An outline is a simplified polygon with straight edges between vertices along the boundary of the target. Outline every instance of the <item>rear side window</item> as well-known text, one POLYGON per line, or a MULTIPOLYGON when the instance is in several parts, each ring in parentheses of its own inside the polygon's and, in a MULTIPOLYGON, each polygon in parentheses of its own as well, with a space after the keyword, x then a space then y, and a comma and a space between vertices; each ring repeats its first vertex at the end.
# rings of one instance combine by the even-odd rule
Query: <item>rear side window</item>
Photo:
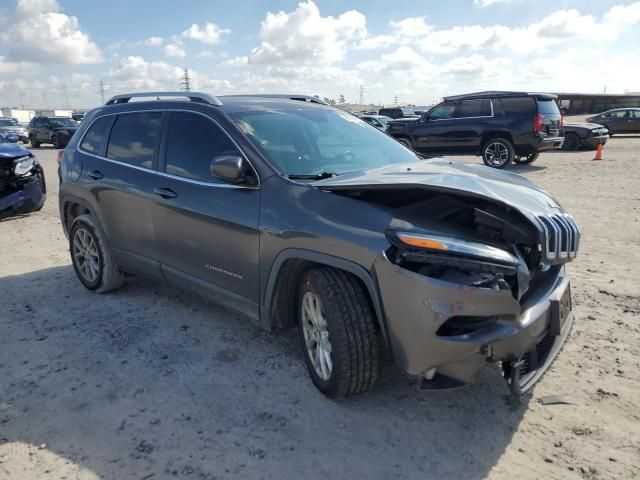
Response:
POLYGON ((475 117, 487 116, 491 116, 491 110, 490 101, 487 99, 474 99, 472 100, 465 100, 460 103, 460 107, 456 116, 456 117, 460 118, 475 117))
POLYGON ((558 107, 555 101, 551 99, 548 100, 538 99, 537 98, 538 112, 543 115, 547 114, 558 115, 560 114, 558 107))
POLYGON ((535 111, 534 102, 532 98, 528 97, 514 97, 510 98, 501 98, 500 101, 503 111, 507 114, 533 114, 535 111))
POLYGON ((166 173, 190 179, 214 183, 220 183, 210 172, 210 166, 213 159, 222 155, 240 155, 239 151, 226 133, 211 120, 201 115, 181 112, 172 112, 170 117, 167 137, 166 158, 166 173))
POLYGON ((84 150, 90 153, 97 154, 101 154, 104 142, 108 134, 108 129, 112 122, 113 118, 110 116, 106 116, 98 119, 91 125, 84 137, 80 146, 84 150))
POLYGON ((154 154, 157 148, 158 141, 160 136, 162 116, 162 112, 139 112, 141 113, 122 114, 118 116, 112 129, 107 150, 107 158, 146 168, 152 168, 154 154))

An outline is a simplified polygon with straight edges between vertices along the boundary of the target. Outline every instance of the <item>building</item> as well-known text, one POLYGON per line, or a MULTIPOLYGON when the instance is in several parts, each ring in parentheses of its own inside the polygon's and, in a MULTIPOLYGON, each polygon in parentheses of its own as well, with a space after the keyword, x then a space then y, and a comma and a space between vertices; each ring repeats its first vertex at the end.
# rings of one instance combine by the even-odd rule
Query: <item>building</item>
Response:
POLYGON ((610 109, 626 107, 640 107, 640 94, 590 94, 568 93, 557 93, 559 106, 565 115, 600 113, 610 109))
POLYGON ((2 117, 11 118, 15 118, 18 122, 22 124, 29 123, 32 117, 36 116, 36 112, 34 110, 13 108, 2 108, 0 111, 2 117))

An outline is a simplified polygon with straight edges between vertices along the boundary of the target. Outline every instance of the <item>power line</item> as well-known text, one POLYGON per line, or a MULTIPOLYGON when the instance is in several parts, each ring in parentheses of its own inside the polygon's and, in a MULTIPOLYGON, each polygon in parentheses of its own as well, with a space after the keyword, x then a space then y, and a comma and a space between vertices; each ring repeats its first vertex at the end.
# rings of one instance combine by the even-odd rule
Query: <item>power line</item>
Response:
POLYGON ((189 70, 185 67, 183 76, 181 78, 182 81, 180 83, 182 91, 183 90, 187 92, 191 91, 190 84, 189 70))

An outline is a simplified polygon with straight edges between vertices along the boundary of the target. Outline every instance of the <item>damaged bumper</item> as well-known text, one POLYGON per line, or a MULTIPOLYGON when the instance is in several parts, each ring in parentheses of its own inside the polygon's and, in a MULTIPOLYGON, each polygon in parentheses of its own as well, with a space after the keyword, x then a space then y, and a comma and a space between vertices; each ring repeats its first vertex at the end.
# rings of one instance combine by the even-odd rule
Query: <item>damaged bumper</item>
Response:
POLYGON ((569 283, 563 267, 551 267, 519 303, 510 291, 468 286, 440 280, 407 270, 390 262, 383 254, 374 264, 386 319, 386 332, 396 363, 410 375, 419 376, 435 387, 461 385, 472 381, 478 370, 487 362, 501 362, 506 379, 514 393, 521 394, 530 389, 549 366, 565 341, 573 321, 569 283))
POLYGON ((0 219, 33 211, 38 210, 43 206, 46 196, 46 191, 44 183, 44 174, 39 166, 37 171, 29 178, 14 181, 10 185, 6 185, 4 189, 0 192, 0 219))

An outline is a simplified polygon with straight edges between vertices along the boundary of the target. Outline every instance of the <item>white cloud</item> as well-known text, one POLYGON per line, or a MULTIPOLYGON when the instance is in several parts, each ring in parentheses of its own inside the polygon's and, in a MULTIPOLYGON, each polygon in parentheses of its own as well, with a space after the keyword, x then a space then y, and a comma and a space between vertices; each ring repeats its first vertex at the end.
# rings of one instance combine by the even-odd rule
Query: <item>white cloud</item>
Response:
POLYGON ((181 68, 167 63, 163 61, 146 61, 143 57, 137 56, 130 56, 121 60, 118 66, 108 73, 113 85, 115 91, 152 89, 157 90, 167 89, 173 90, 177 88, 179 79, 183 72, 181 68))
POLYGON ((34 63, 30 62, 19 62, 5 61, 5 57, 0 56, 0 74, 4 75, 25 74, 29 74, 34 72, 38 69, 38 65, 34 63))
POLYGON ((196 24, 195 23, 181 34, 182 37, 187 38, 209 44, 216 44, 220 42, 224 34, 230 33, 230 29, 224 29, 213 23, 209 22, 202 27, 196 24))
POLYGON ((223 62, 224 65, 231 66, 242 66, 247 65, 248 61, 248 57, 246 56, 237 56, 223 62))
POLYGON ((167 57, 180 58, 184 58, 186 55, 186 53, 181 42, 177 41, 173 43, 167 44, 164 48, 164 53, 167 57))
POLYGON ((248 63, 257 64, 282 65, 314 65, 318 67, 335 64, 345 57, 349 45, 366 37, 366 20, 364 15, 354 10, 343 13, 337 17, 322 17, 315 3, 310 0, 298 4, 295 11, 288 13, 281 11, 277 13, 268 13, 260 28, 261 45, 251 50, 248 63))
POLYGON ((144 45, 149 46, 161 46, 163 43, 163 37, 153 36, 151 37, 150 37, 144 41, 144 45))
POLYGON ((89 35, 82 31, 77 18, 60 12, 60 8, 56 0, 18 0, 14 18, 8 23, 8 27, 0 36, 0 43, 6 44, 10 59, 46 63, 69 64, 90 64, 102 62, 102 54, 97 45, 91 41, 89 35))
POLYGON ((495 4, 504 3, 509 3, 513 0, 474 0, 474 5, 475 5, 483 7, 487 7, 495 4))

